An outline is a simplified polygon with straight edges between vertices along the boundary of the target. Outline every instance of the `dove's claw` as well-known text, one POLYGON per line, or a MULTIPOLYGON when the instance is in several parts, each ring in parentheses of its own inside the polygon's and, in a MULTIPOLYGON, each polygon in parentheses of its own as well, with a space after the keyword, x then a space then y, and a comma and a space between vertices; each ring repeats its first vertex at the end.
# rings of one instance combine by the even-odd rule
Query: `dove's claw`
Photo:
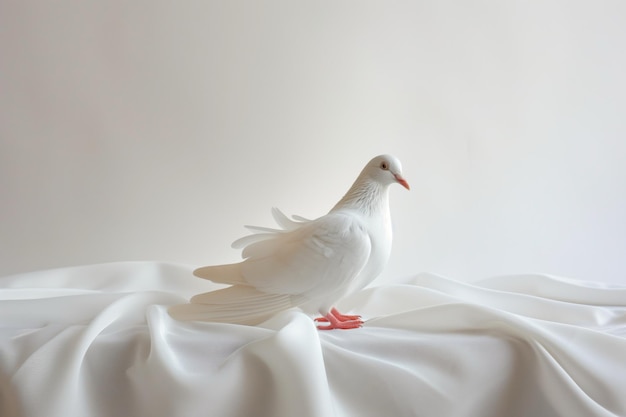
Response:
POLYGON ((331 308, 331 312, 335 318, 336 317, 339 321, 347 321, 360 320, 362 316, 358 315, 345 315, 339 312, 336 308, 331 308))
POLYGON ((362 327, 363 321, 359 320, 341 321, 337 321, 333 323, 333 322, 329 320, 329 324, 325 326, 318 325, 317 328, 320 330, 346 329, 354 329, 362 327))
POLYGON ((326 326, 316 326, 320 330, 345 329, 351 329, 358 328, 362 327, 363 323, 361 316, 357 315, 344 315, 334 308, 324 317, 319 317, 314 319, 315 322, 327 322, 330 324, 326 326))
MULTIPOLYGON (((339 321, 349 321, 360 320, 362 316, 358 315, 345 315, 339 312, 337 309, 333 308, 330 313, 339 321)), ((329 320, 325 317, 319 317, 314 319, 314 321, 319 322, 328 322, 329 320)))
MULTIPOLYGON (((357 320, 357 321, 361 319, 361 315, 345 315, 339 312, 336 308, 332 308, 330 312, 337 320, 342 322, 349 321, 353 321, 357 320)), ((314 319, 314 321, 319 322, 327 322, 329 321, 327 317, 319 317, 314 319)))
POLYGON ((341 325, 339 326, 327 325, 329 326, 317 326, 318 331, 319 330, 325 330, 344 329, 342 330, 349 329, 354 329, 362 327, 362 324, 349 325, 348 322, 341 322, 341 325))

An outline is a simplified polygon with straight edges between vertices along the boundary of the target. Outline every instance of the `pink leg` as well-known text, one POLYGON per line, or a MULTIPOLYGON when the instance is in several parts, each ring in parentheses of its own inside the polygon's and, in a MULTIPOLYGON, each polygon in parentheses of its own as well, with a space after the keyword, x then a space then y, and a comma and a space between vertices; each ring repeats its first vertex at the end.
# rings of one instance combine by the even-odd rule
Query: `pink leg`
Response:
POLYGON ((333 315, 341 321, 345 321, 360 320, 362 316, 358 315, 345 315, 339 312, 336 308, 332 308, 331 311, 333 315))
MULTIPOLYGON (((360 320, 362 316, 358 315, 345 315, 339 312, 336 308, 332 308, 331 313, 334 317, 340 321, 345 321, 360 320)), ((315 319, 315 321, 322 322, 328 322, 329 320, 325 317, 320 317, 315 319)))
POLYGON ((314 322, 327 322, 330 324, 327 326, 317 326, 320 330, 343 329, 352 329, 361 327, 363 323, 361 316, 357 315, 344 315, 340 313, 336 308, 332 308, 330 312, 324 317, 316 318, 314 322))

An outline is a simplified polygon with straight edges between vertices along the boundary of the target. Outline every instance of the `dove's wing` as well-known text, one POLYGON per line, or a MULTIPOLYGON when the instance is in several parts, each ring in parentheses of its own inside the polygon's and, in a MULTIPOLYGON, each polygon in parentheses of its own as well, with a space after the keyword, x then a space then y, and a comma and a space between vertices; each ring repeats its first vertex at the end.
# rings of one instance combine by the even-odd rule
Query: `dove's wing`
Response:
MULTIPOLYGON (((272 214, 275 220, 282 229, 254 226, 244 226, 253 233, 238 239, 232 243, 232 247, 238 249, 245 248, 259 242, 269 240, 273 240, 277 238, 279 234, 284 234, 299 228, 312 221, 299 216, 293 216, 295 220, 290 219, 277 208, 272 208, 272 214)), ((241 267, 242 263, 232 263, 234 264, 216 265, 212 265, 199 268, 193 271, 194 275, 198 277, 220 283, 235 285, 250 285, 245 280, 241 273, 241 267)), ((245 250, 243 256, 247 258, 245 250)))
POLYGON ((349 213, 335 212, 309 222, 296 229, 278 234, 271 238, 250 244, 243 250, 243 256, 247 259, 240 264, 239 272, 247 284, 265 292, 287 294, 300 294, 310 297, 335 291, 353 280, 368 262, 371 250, 370 236, 360 216, 349 213))

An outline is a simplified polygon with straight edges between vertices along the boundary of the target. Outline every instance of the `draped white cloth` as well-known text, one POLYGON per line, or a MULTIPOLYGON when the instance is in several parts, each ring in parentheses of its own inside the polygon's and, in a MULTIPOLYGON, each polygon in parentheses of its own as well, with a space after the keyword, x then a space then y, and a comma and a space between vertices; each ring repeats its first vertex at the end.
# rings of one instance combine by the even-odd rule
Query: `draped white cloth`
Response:
POLYGON ((285 311, 258 327, 213 323, 179 322, 168 316, 166 307, 218 286, 192 277, 191 267, 157 263, 122 263, 69 268, 16 275, 0 279, 0 413, 1 417, 32 416, 58 417, 87 416, 275 416, 475 416, 479 417, 550 416, 626 416, 626 289, 538 275, 496 277, 472 285, 423 273, 405 283, 372 287, 343 301, 341 310, 363 314, 367 321, 362 329, 319 332, 310 318, 298 310, 285 311))

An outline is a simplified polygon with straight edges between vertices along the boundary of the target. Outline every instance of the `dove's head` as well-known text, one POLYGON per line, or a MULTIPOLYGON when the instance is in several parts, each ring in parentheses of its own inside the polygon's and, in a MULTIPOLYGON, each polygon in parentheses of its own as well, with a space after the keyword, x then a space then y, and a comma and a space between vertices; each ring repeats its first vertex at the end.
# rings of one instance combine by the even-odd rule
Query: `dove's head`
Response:
POLYGON ((371 160, 364 169, 364 171, 370 178, 385 185, 389 185, 393 183, 398 183, 408 190, 410 189, 408 182, 402 177, 402 167, 400 161, 395 157, 391 155, 379 155, 371 160))

